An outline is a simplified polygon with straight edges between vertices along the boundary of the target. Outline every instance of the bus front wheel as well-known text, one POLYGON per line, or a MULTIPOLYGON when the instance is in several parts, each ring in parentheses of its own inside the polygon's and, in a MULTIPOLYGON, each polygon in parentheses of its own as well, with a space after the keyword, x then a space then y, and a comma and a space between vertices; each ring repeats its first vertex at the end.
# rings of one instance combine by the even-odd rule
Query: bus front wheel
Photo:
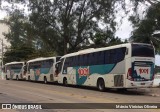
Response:
POLYGON ((6 80, 10 80, 9 79, 6 74, 6 80))
POLYGON ((17 82, 19 79, 17 75, 16 78, 17 82))
POLYGON ((98 79, 97 84, 97 86, 98 90, 103 92, 104 90, 105 92, 105 84, 103 79, 98 79))
POLYGON ((44 84, 47 84, 47 79, 48 78, 44 77, 44 84))
POLYGON ((63 85, 66 86, 67 86, 67 78, 64 78, 63 81, 63 85))
POLYGON ((30 76, 28 76, 28 81, 31 81, 30 76))

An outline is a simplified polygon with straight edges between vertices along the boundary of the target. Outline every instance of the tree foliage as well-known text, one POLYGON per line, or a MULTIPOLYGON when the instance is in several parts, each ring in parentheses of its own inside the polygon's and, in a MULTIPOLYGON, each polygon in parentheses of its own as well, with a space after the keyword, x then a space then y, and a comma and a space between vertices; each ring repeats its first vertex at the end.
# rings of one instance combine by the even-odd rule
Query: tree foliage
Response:
POLYGON ((156 49, 156 53, 159 53, 160 55, 160 44, 159 46, 160 38, 160 33, 158 34, 155 33, 158 31, 160 32, 160 10, 159 6, 160 8, 160 3, 156 3, 158 4, 151 5, 148 10, 144 19, 140 21, 135 21, 137 20, 133 17, 129 19, 133 22, 134 26, 134 28, 135 28, 133 32, 132 32, 133 34, 131 38, 133 41, 138 42, 148 43, 154 45, 156 49))
POLYGON ((11 49, 5 52, 4 59, 4 63, 15 61, 25 61, 32 58, 36 51, 32 48, 25 46, 21 47, 15 49, 11 49))
MULTIPOLYGON (((6 0, 12 4, 12 8, 6 9, 10 16, 6 23, 10 28, 10 32, 4 35, 11 43, 11 49, 17 50, 24 45, 30 47, 39 52, 37 56, 50 55, 50 53, 61 55, 71 52, 77 51, 77 50, 90 47, 97 47, 108 46, 118 44, 123 42, 117 37, 115 35, 117 25, 115 21, 115 14, 120 10, 116 8, 120 6, 126 13, 131 10, 126 8, 126 0, 66 0, 17 0, 13 1, 11 0, 6 0), (15 4, 20 3, 27 7, 29 10, 29 14, 27 15, 17 7, 14 7, 14 2, 15 4), (90 43, 91 39, 94 43, 90 43)), ((137 31, 133 31, 136 32, 141 32, 144 27, 149 27, 147 31, 145 31, 146 36, 151 30, 155 24, 148 24, 149 26, 141 26, 137 8, 140 3, 146 4, 150 4, 150 6, 154 7, 158 4, 158 0, 130 0, 130 2, 133 6, 132 10, 136 11, 130 19, 133 23, 137 31), (142 30, 138 31, 138 28, 142 30)), ((136 41, 135 36, 139 33, 133 33, 132 39, 136 41)), ((148 39, 139 38, 143 40, 147 40, 148 39)), ((155 46, 156 48, 159 46, 155 46)))
POLYGON ((67 42, 69 45, 72 52, 75 48, 80 46, 80 44, 86 45, 86 43, 90 37, 94 37, 94 33, 99 29, 99 24, 98 26, 99 21, 104 21, 107 25, 106 30, 110 30, 114 32, 115 30, 114 13, 114 9, 113 7, 116 1, 112 0, 105 1, 101 0, 94 1, 96 0, 56 0, 52 1, 48 0, 34 1, 30 0, 30 4, 29 5, 32 12, 31 17, 30 15, 30 20, 35 29, 39 32, 36 33, 49 44, 51 44, 48 42, 51 42, 54 48, 60 50, 58 51, 62 51, 61 47, 57 46, 57 44, 61 44, 64 49, 64 54, 67 53, 67 42), (47 35, 49 31, 50 30, 52 31, 50 35, 47 35))
POLYGON ((114 36, 114 33, 110 31, 106 31, 108 32, 98 32, 96 33, 93 41, 94 41, 95 45, 93 46, 98 47, 103 47, 119 44, 123 43, 122 42, 120 38, 114 36))
POLYGON ((27 45, 32 46, 32 42, 28 40, 30 40, 30 38, 28 34, 28 30, 29 32, 28 28, 27 23, 28 25, 27 20, 27 19, 21 11, 16 9, 17 10, 12 11, 14 12, 9 12, 10 15, 9 18, 4 19, 3 23, 4 23, 9 27, 9 31, 7 33, 3 33, 3 34, 5 37, 10 43, 13 48, 19 47, 20 46, 27 45))
POLYGON ((46 57, 55 55, 57 55, 53 53, 55 52, 45 52, 42 50, 37 50, 32 47, 24 45, 25 46, 20 46, 15 48, 11 48, 6 51, 4 55, 4 63, 6 63, 16 61, 29 61, 27 60, 33 59, 39 57, 46 57))

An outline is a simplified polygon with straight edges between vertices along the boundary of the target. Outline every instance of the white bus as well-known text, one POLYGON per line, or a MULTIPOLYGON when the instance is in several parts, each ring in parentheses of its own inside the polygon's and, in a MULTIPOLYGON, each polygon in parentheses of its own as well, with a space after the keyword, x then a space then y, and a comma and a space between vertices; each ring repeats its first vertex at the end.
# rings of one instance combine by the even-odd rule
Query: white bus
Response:
POLYGON ((44 83, 51 82, 56 82, 57 80, 57 75, 59 75, 55 73, 55 68, 56 70, 55 66, 56 62, 61 58, 59 57, 48 57, 46 58, 39 58, 31 60, 28 61, 26 65, 27 65, 27 74, 26 76, 28 81, 44 81, 44 83))
POLYGON ((11 79, 17 79, 15 80, 24 79, 26 78, 25 63, 26 62, 9 62, 11 63, 6 63, 4 67, 6 68, 4 68, 5 72, 5 76, 6 80, 11 79))
POLYGON ((59 70, 58 79, 58 83, 61 83, 65 85, 68 84, 76 85, 89 86, 97 87, 100 91, 104 91, 106 87, 107 88, 115 88, 120 89, 135 88, 148 87, 152 87, 153 82, 154 72, 155 55, 153 46, 149 45, 150 44, 136 43, 128 43, 124 44, 107 47, 93 49, 95 48, 88 49, 73 53, 65 55, 60 59, 59 67, 58 72, 59 70))

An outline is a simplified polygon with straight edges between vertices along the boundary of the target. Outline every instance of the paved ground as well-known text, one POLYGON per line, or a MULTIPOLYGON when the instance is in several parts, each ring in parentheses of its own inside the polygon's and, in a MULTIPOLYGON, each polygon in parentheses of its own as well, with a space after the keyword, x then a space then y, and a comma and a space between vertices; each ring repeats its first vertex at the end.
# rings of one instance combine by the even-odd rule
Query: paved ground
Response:
MULTIPOLYGON (((31 82, 24 81, 6 80, 2 80, 1 78, 0 83, 0 103, 160 103, 160 88, 156 88, 138 89, 130 90, 123 92, 119 92, 115 90, 108 90, 104 92, 100 92, 96 89, 94 88, 80 87, 72 87, 74 86, 69 87, 65 87, 61 85, 53 84, 47 84, 31 82)), ((85 112, 91 111, 92 112, 101 112, 108 111, 119 112, 128 111, 132 112, 143 111, 149 112, 154 111, 159 111, 159 109, 152 109, 140 110, 134 109, 130 110, 126 109, 125 110, 119 109, 90 109, 89 110, 81 109, 61 109, 55 110, 45 110, 51 112, 53 111, 56 112, 85 112)), ((29 112, 34 111, 36 110, 8 110, 9 112, 16 111, 29 112)), ((1 111, 6 112, 6 110, 0 110, 1 111)), ((44 110, 37 110, 43 112, 44 110)), ((88 106, 90 105, 85 105, 88 106)))

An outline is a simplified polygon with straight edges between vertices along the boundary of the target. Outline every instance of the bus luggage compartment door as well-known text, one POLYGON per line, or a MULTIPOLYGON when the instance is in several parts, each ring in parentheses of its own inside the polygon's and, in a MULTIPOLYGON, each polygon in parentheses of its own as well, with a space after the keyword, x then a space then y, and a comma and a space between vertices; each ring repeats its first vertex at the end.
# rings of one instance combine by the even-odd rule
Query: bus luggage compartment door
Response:
POLYGON ((123 79, 123 75, 115 75, 114 78, 114 86, 117 87, 123 87, 124 86, 123 79))

